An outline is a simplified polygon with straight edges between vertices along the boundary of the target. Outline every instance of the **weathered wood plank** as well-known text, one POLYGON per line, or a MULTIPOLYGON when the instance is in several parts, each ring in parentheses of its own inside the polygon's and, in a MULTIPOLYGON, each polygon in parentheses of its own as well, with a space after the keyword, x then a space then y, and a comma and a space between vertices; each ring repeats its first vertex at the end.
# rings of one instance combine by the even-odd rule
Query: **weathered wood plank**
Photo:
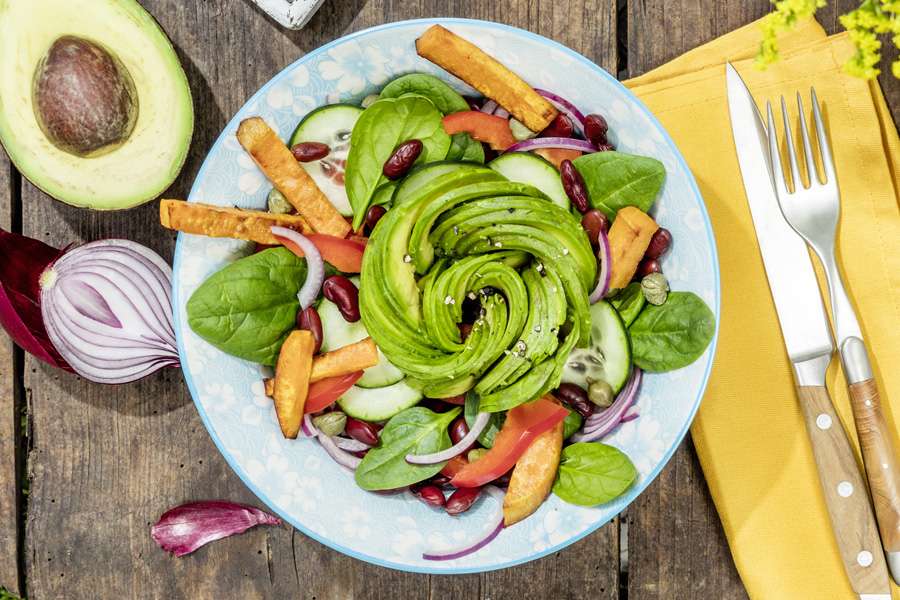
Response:
MULTIPOLYGON (((17 431, 19 424, 16 377, 17 365, 17 354, 11 341, 5 334, 0 333, 0 587, 18 594, 20 587, 17 559, 18 504, 17 431)), ((14 196, 15 188, 13 178, 19 177, 12 169, 4 152, 0 149, 0 227, 10 232, 12 225, 13 213, 17 200, 14 196)))

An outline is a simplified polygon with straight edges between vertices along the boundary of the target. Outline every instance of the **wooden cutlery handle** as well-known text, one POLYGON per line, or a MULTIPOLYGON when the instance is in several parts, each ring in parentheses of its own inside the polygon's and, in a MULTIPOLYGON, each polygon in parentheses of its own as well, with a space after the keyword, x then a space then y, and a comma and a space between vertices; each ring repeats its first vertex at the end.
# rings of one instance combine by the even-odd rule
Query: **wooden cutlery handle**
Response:
POLYGON ((870 489, 873 498, 878 524, 885 550, 890 551, 900 551, 900 488, 900 461, 895 450, 892 433, 886 422, 881 408, 878 390, 874 378, 850 384, 849 388, 853 412, 870 489))
POLYGON ((869 594, 882 593, 888 588, 888 573, 877 528, 865 485, 845 430, 836 413, 826 388, 821 386, 800 386, 799 390, 800 400, 819 475, 820 482, 838 547, 851 585, 857 594, 869 594))

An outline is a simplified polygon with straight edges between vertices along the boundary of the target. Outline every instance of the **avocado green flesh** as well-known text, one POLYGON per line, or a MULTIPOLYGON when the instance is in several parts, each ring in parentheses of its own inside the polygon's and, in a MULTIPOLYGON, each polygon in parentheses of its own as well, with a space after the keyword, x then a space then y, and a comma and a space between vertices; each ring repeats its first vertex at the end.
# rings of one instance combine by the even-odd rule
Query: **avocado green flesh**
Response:
POLYGON ((596 263, 588 239, 576 218, 531 186, 510 181, 490 169, 467 163, 445 163, 416 171, 396 189, 393 208, 379 221, 369 241, 361 272, 360 306, 363 322, 382 352, 408 377, 409 383, 430 397, 448 397, 474 390, 488 411, 502 411, 535 398, 558 385, 565 359, 576 344, 585 345, 580 332, 591 330, 587 294, 596 277, 596 263), (458 325, 464 320, 463 303, 477 301, 479 311, 468 337, 463 341, 458 325))
POLYGON ((132 207, 157 197, 175 180, 186 158, 193 129, 193 105, 187 79, 171 43, 154 19, 134 0, 0 0, 0 56, 6 57, 0 63, 0 140, 19 171, 46 193, 68 204, 96 209, 119 209, 132 207), (122 63, 135 85, 138 109, 134 130, 120 146, 100 156, 81 157, 59 149, 44 135, 35 116, 31 85, 36 66, 56 39, 64 35, 84 38, 102 46, 122 63))

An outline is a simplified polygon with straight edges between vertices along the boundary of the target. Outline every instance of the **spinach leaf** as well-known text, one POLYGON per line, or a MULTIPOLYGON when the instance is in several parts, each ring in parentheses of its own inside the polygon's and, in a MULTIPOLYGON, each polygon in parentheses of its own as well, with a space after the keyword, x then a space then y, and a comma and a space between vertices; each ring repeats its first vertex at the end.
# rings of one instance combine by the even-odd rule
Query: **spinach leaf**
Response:
POLYGON ((557 477, 552 489, 557 496, 569 503, 584 506, 595 506, 617 498, 630 487, 637 477, 637 471, 628 457, 619 450, 611 446, 597 442, 571 444, 563 449, 557 477))
POLYGON ((380 96, 382 98, 396 98, 409 93, 417 94, 428 98, 437 108, 440 112, 446 115, 455 112, 471 110, 465 99, 449 85, 433 75, 417 73, 411 73, 397 78, 388 83, 382 90, 380 96))
POLYGON ((465 161, 481 163, 483 164, 485 159, 484 149, 481 143, 475 140, 466 132, 462 132, 451 135, 451 144, 446 157, 447 161, 465 161))
POLYGON ((447 428, 462 409, 456 408, 445 413, 436 413, 426 408, 417 406, 403 411, 390 419, 380 434, 379 445, 367 453, 355 472, 355 480, 360 487, 367 490, 383 490, 399 488, 424 480, 438 473, 446 463, 440 463, 432 465, 416 465, 408 463, 405 458, 407 454, 427 454, 440 451, 450 447, 451 443, 447 428))
POLYGON ((583 419, 580 414, 572 409, 568 408, 567 407, 568 413, 563 422, 563 440, 567 439, 579 430, 583 424, 583 419))
POLYGON ((353 143, 348 154, 345 176, 345 186, 354 215, 353 228, 359 229, 377 187, 388 181, 382 173, 383 165, 399 144, 412 139, 419 139, 424 145, 417 162, 422 164, 444 159, 450 144, 450 138, 443 128, 441 114, 429 100, 419 95, 410 95, 395 99, 391 98, 380 99, 367 108, 356 122, 352 134, 353 143))
MULTIPOLYGON (((486 448, 492 448, 495 437, 502 427, 506 417, 506 412, 492 412, 488 424, 479 436, 477 441, 486 448)), ((480 401, 478 395, 474 393, 468 393, 466 399, 464 410, 464 416, 470 428, 473 424, 478 414, 480 401)))
POLYGON ((632 282, 609 301, 620 315, 626 327, 630 326, 632 322, 636 319, 646 303, 646 300, 642 291, 640 282, 632 282))
POLYGON ((297 293, 306 276, 306 262, 284 248, 273 248, 237 260, 209 277, 192 295, 186 306, 189 325, 194 332, 220 350, 241 358, 268 365, 274 365, 284 339, 293 328, 299 306, 297 293))
POLYGON ((626 206, 634 206, 646 212, 651 208, 663 184, 665 177, 665 168, 661 162, 652 158, 611 151, 587 154, 572 161, 585 180, 592 206, 604 212, 612 222, 617 211, 626 206))
POLYGON ((654 372, 664 372, 684 367, 695 361, 705 350, 712 339, 715 329, 715 318, 712 312, 702 299, 690 292, 670 292, 664 305, 657 306, 648 304, 629 328, 632 345, 632 354, 634 363, 644 370, 654 372))

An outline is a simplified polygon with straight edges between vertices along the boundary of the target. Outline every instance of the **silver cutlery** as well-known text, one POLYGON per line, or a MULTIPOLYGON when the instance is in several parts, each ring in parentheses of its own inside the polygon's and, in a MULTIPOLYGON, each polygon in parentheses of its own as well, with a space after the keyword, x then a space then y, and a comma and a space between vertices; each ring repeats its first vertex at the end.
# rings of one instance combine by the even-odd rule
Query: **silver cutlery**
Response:
POLYGON ((752 96, 735 69, 729 63, 726 67, 728 100, 733 135, 747 199, 779 323, 792 366, 798 394, 832 528, 851 588, 864 600, 889 600, 890 592, 887 568, 870 502, 848 438, 825 386, 825 374, 834 350, 830 329, 809 254, 804 242, 788 225, 779 209, 770 168, 767 132, 752 96))
POLYGON ((812 109, 818 145, 818 156, 823 168, 824 180, 820 179, 808 130, 802 97, 797 93, 800 133, 805 160, 808 185, 804 185, 801 177, 785 99, 781 98, 784 132, 792 185, 788 187, 787 174, 782 164, 771 103, 767 103, 768 141, 776 194, 783 214, 788 223, 813 249, 823 266, 829 288, 837 342, 849 388, 851 404, 882 542, 887 554, 889 568, 895 581, 900 582, 900 464, 891 433, 883 414, 866 347, 854 309, 847 295, 835 254, 835 241, 840 210, 840 196, 834 163, 814 88, 811 92, 812 109))

